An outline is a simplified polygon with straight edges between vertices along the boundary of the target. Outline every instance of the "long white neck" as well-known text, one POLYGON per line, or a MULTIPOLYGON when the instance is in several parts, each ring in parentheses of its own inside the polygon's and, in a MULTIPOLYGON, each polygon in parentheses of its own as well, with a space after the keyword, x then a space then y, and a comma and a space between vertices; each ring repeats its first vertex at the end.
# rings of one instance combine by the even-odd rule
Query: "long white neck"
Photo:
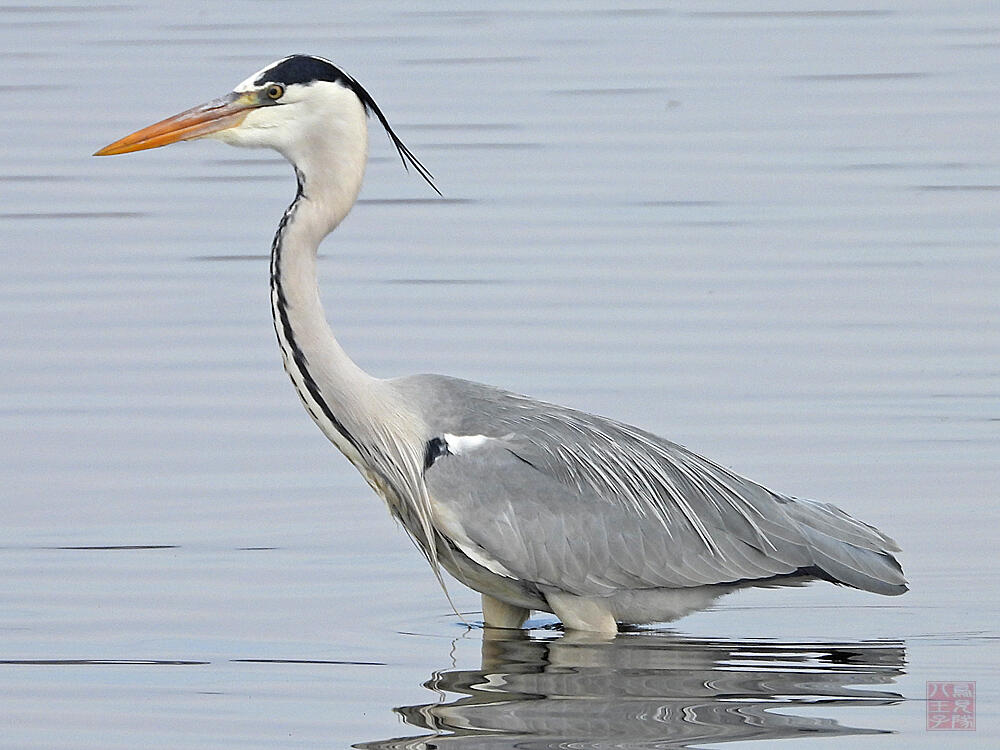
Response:
POLYGON ((269 142, 295 165, 300 189, 283 217, 272 245, 271 298, 275 329, 286 368, 305 406, 316 423, 379 492, 421 546, 437 572, 436 533, 422 473, 429 427, 391 382, 373 378, 356 365, 341 348, 327 322, 319 296, 316 261, 319 244, 346 216, 360 191, 367 155, 367 122, 365 109, 355 94, 335 85, 328 89, 327 108, 315 104, 300 115, 298 137, 283 143, 269 142))
POLYGON ((317 275, 317 250, 324 237, 340 223, 353 205, 361 186, 367 154, 367 129, 360 103, 353 115, 330 122, 299 150, 282 150, 296 168, 299 184, 297 196, 284 214, 272 246, 271 271, 271 299, 274 324, 285 367, 308 412, 328 437, 358 466, 363 450, 358 433, 365 433, 379 381, 364 373, 341 348, 328 324, 320 300, 317 275))

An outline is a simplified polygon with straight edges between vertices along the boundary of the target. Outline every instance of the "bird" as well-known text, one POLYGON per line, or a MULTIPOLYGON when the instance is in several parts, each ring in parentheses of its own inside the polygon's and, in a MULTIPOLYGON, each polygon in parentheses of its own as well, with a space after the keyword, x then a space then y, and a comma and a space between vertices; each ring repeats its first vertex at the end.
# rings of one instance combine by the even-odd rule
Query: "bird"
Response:
POLYGON ((321 303, 317 274, 319 244, 343 221, 359 196, 368 157, 368 120, 377 119, 407 169, 412 168, 438 193, 432 175, 400 139, 369 92, 329 59, 298 53, 276 61, 249 76, 230 93, 139 130, 95 152, 99 156, 127 153, 205 137, 236 146, 274 149, 292 164, 297 182, 296 195, 281 218, 270 249, 270 300, 274 327, 284 366, 309 416, 364 477, 419 548, 448 596, 442 569, 481 595, 484 628, 522 628, 533 611, 554 614, 566 629, 613 637, 621 627, 665 623, 710 606, 722 595, 748 587, 797 586, 817 579, 884 595, 902 595, 908 588, 893 539, 830 503, 798 498, 772 491, 687 448, 629 424, 466 380, 431 373, 378 379, 358 367, 336 340, 321 303))

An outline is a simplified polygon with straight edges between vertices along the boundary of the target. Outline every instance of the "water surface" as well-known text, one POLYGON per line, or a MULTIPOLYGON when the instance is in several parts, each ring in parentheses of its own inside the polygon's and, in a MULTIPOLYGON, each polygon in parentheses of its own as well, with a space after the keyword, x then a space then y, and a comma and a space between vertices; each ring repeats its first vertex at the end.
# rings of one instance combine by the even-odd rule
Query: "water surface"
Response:
MULTIPOLYGON (((187 4, 27 4, 0 7, 4 104, 0 214, 7 271, 0 279, 0 513, 0 747, 417 747, 421 741, 477 747, 607 746, 673 747, 781 738, 792 748, 833 734, 839 747, 996 746, 998 686, 997 482, 1000 471, 1000 135, 1000 29, 993 9, 972 2, 817 6, 681 3, 623 9, 612 3, 530 3, 484 11, 454 3, 187 4), (309 422, 281 369, 269 317, 266 256, 274 226, 295 190, 290 168, 276 157, 202 142, 112 159, 91 159, 91 152, 131 130, 224 92, 265 63, 295 51, 331 57, 372 91, 402 137, 436 176, 444 200, 403 170, 387 141, 372 128, 372 159, 361 203, 322 251, 323 294, 333 326, 358 363, 379 376, 431 370, 479 380, 629 421, 674 439, 780 491, 833 501, 898 539, 913 591, 895 600, 825 585, 743 593, 664 629, 602 643, 565 637, 543 616, 528 635, 490 641, 452 612, 425 565, 366 485, 309 422), (925 731, 926 681, 976 681, 978 730, 955 735, 925 731)), ((479 597, 454 583, 450 592, 465 620, 475 624, 479 597)))

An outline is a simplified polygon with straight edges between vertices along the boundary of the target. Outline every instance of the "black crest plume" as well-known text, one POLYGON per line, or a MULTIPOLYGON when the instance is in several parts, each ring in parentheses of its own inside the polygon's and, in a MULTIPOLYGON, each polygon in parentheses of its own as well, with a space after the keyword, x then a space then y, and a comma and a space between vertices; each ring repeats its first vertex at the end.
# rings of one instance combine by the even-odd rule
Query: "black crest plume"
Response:
POLYGON ((373 114, 379 121, 399 154, 405 169, 412 165, 415 170, 432 188, 439 196, 441 193, 433 182, 433 176, 400 139, 394 131, 382 111, 369 93, 355 80, 329 61, 323 58, 307 55, 291 55, 262 72, 255 81, 256 86, 267 83, 294 84, 308 84, 320 80, 338 83, 348 88, 356 94, 369 117, 373 114))

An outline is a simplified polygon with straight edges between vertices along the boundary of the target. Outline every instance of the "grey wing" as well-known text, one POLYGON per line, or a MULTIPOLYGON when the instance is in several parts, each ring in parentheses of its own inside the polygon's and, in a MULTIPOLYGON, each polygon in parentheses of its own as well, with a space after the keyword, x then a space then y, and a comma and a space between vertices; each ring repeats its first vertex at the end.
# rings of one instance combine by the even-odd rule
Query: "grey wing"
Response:
POLYGON ((520 423, 521 429, 503 437, 466 441, 458 451, 445 451, 424 473, 430 499, 447 520, 449 534, 469 556, 497 573, 585 596, 602 596, 621 589, 672 588, 751 581, 804 573, 883 594, 899 594, 907 590, 901 570, 890 552, 898 549, 890 539, 831 505, 782 497, 672 443, 621 424, 568 410, 520 423))

